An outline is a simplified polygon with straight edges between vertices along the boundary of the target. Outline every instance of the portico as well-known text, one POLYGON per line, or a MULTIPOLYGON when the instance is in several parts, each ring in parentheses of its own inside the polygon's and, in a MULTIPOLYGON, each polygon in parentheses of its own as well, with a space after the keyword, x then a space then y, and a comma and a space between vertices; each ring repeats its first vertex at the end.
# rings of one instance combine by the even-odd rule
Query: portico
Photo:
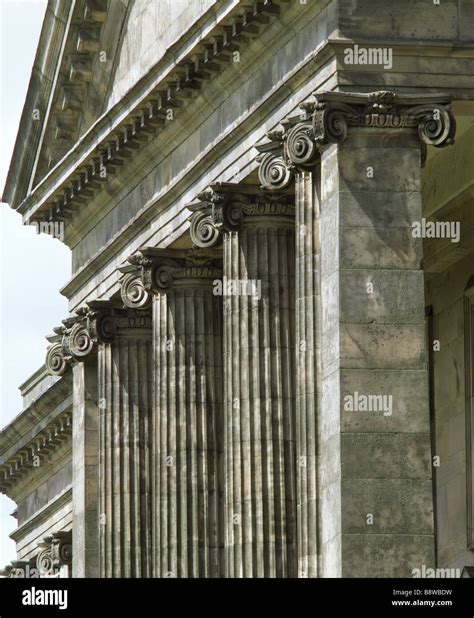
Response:
MULTIPOLYGON (((72 279, 61 289, 70 301, 70 313, 50 338, 45 368, 68 391, 72 430, 67 453, 71 466, 67 529, 72 529, 72 575, 80 577, 411 577, 413 570, 474 564, 466 542, 473 505, 462 506, 472 464, 471 425, 461 428, 472 400, 468 374, 472 365, 472 348, 465 344, 472 307, 472 220, 468 207, 473 185, 460 161, 474 161, 471 147, 474 84, 454 82, 449 69, 430 60, 446 41, 423 45, 367 30, 367 3, 360 2, 360 15, 344 1, 229 3, 205 10, 170 60, 166 54, 124 95, 122 65, 116 66, 115 101, 42 181, 36 193, 25 195, 19 208, 27 221, 62 221, 73 262, 72 279), (340 64, 360 29, 360 49, 390 49, 390 67, 377 74, 367 62, 340 64), (412 63, 426 66, 418 81, 412 63), (463 531, 454 523, 462 510, 463 531), (432 353, 441 339, 440 356, 432 353)), ((463 30, 452 66, 466 75, 472 53, 463 30)), ((413 16, 419 37, 430 37, 426 14, 413 16)), ((8 491, 13 452, 0 465, 8 491)), ((27 487, 10 494, 27 500, 27 487)), ((405 24, 405 15, 394 10, 394 21, 405 24)))

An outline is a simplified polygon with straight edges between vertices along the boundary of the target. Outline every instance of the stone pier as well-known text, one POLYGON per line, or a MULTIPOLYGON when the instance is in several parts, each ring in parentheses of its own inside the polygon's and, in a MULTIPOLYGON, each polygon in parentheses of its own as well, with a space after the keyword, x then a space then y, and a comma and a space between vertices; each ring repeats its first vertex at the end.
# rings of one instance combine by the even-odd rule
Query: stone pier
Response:
POLYGON ((413 237, 412 224, 421 219, 420 172, 427 145, 441 146, 452 143, 455 127, 445 98, 432 96, 418 98, 383 92, 366 95, 324 92, 302 106, 303 114, 283 121, 283 130, 270 133, 271 142, 262 145, 261 184, 275 193, 287 188, 295 175, 298 221, 297 268, 297 341, 305 349, 298 372, 297 420, 299 453, 305 466, 298 466, 299 561, 300 576, 410 576, 414 564, 434 565, 433 508, 431 485, 431 459, 421 239, 413 237))

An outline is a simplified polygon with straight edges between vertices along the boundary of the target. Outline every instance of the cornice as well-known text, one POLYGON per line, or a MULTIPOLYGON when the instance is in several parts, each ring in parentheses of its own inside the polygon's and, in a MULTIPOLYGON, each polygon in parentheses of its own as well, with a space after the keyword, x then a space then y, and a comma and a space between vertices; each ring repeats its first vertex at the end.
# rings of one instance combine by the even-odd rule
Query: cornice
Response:
POLYGON ((357 39, 349 38, 341 36, 330 36, 327 41, 328 45, 334 48, 340 47, 343 50, 350 46, 357 44, 361 47, 379 46, 382 47, 391 47, 397 49, 397 53, 403 54, 405 50, 409 54, 419 54, 425 52, 442 51, 442 55, 445 56, 447 48, 454 50, 459 50, 460 55, 468 57, 474 57, 474 51, 472 42, 468 41, 457 41, 437 39, 416 39, 416 41, 408 39, 391 39, 389 40, 385 37, 380 38, 376 37, 357 37, 357 39))
POLYGON ((9 535, 11 539, 17 542, 27 534, 37 528, 42 523, 48 520, 54 513, 67 504, 72 502, 72 485, 64 489, 60 494, 34 514, 22 524, 19 526, 9 535))
POLYGON ((121 3, 111 3, 106 0, 50 0, 46 12, 23 113, 3 197, 14 208, 57 163, 78 139, 83 128, 83 113, 89 90, 89 85, 94 81, 93 68, 98 50, 105 48, 113 55, 109 48, 103 41, 104 26, 109 18, 115 29, 120 29, 119 20, 124 8, 121 3))
MULTIPOLYGON (((84 110, 89 90, 94 78, 94 63, 99 50, 104 49, 104 27, 108 19, 117 12, 119 5, 102 0, 75 0, 71 4, 72 8, 58 67, 51 99, 46 110, 40 110, 46 117, 40 144, 36 151, 36 157, 29 184, 28 191, 32 190, 39 181, 54 167, 80 136, 83 126, 84 110)), ((115 28, 120 28, 120 24, 116 24, 115 28)))
POLYGON ((24 410, 13 419, 0 432, 0 465, 19 450, 40 431, 72 405, 72 383, 71 376, 66 375, 60 378, 56 378, 55 382, 33 399, 24 410))
POLYGON ((204 83, 225 67, 234 52, 238 51, 275 17, 279 15, 282 5, 288 4, 288 0, 267 0, 259 2, 247 3, 229 2, 221 9, 218 22, 206 30, 204 36, 197 39, 177 58, 170 58, 174 50, 170 50, 151 73, 146 76, 120 101, 101 117, 81 139, 18 207, 27 222, 38 220, 64 220, 69 218, 97 193, 122 164, 143 147, 165 124, 168 109, 172 109, 174 114, 193 97, 193 93, 199 91, 204 83))
POLYGON ((39 122, 33 110, 46 109, 54 87, 57 69, 62 53, 62 49, 70 18, 75 6, 75 0, 49 0, 45 14, 24 106, 21 117, 17 136, 1 200, 15 207, 24 196, 28 189, 32 169, 43 131, 46 115, 42 116, 39 122))
MULTIPOLYGON (((85 286, 98 271, 111 262, 113 256, 123 251, 129 244, 133 236, 132 231, 132 226, 123 227, 121 231, 102 247, 101 252, 93 256, 74 273, 73 277, 61 288, 61 293, 69 299, 82 287, 85 286)), ((264 102, 265 106, 275 105, 275 101, 280 97, 284 87, 290 87, 296 91, 295 83, 299 83, 300 76, 311 69, 316 70, 322 63, 328 63, 336 57, 333 47, 335 40, 331 39, 313 51, 310 62, 307 57, 288 75, 286 85, 280 85, 280 90, 269 93, 268 97, 264 102)), ((169 191, 162 194, 157 198, 155 197, 145 204, 134 220, 134 229, 139 225, 143 228, 150 225, 152 214, 157 212, 158 205, 162 216, 164 208, 170 208, 171 198, 176 202, 185 191, 182 187, 185 180, 188 184, 187 188, 193 177, 193 171, 187 171, 186 174, 175 179, 172 190, 173 198, 169 197, 169 191)), ((241 130, 248 132, 255 129, 250 117, 242 120, 241 130)), ((258 168, 257 161, 246 167, 247 173, 258 168)), ((199 169, 205 167, 204 153, 203 158, 199 160, 199 169)), ((213 157, 217 157, 217 151, 213 150, 213 157)), ((414 50, 417 48, 411 44, 414 50)))
MULTIPOLYGON (((217 159, 225 156, 231 145, 236 145, 240 143, 242 133, 247 134, 257 131, 261 124, 260 115, 271 117, 276 105, 284 104, 288 110, 294 109, 294 102, 288 98, 289 92, 296 91, 306 80, 313 79, 321 66, 329 66, 332 57, 326 43, 314 50, 310 57, 302 58, 274 88, 263 96, 258 109, 247 110, 241 118, 238 126, 233 125, 225 129, 222 134, 222 141, 218 144, 210 144, 199 156, 192 168, 186 168, 174 178, 172 184, 165 186, 161 192, 147 200, 133 219, 133 225, 128 222, 111 238, 103 245, 99 251, 78 268, 60 290, 61 294, 70 299, 95 278, 97 273, 104 269, 114 268, 115 257, 126 250, 137 235, 137 231, 149 230, 159 214, 160 222, 165 215, 172 212, 176 204, 182 201, 189 202, 195 192, 190 188, 197 184, 203 189, 209 184, 202 181, 202 170, 210 170, 217 159)), ((242 179, 258 169, 256 158, 258 154, 253 146, 247 145, 243 155, 246 161, 241 169, 230 177, 242 179)), ((187 219, 178 213, 179 226, 173 229, 172 236, 167 238, 163 244, 169 245, 188 229, 187 219)), ((328 77, 324 79, 324 83, 331 83, 336 69, 335 64, 328 77)), ((211 180, 217 180, 223 175, 218 171, 211 180)), ((143 243, 139 243, 132 249, 137 249, 143 243)), ((112 284, 114 291, 118 289, 116 284, 112 284)), ((305 88, 308 96, 311 89, 305 88)), ((264 130, 260 130, 260 134, 264 135, 264 130)))
POLYGON ((12 486, 17 482, 20 477, 31 469, 35 464, 36 458, 40 458, 54 450, 67 439, 69 439, 72 432, 72 410, 69 408, 55 419, 37 434, 28 442, 21 446, 19 450, 0 465, 0 491, 8 495, 12 486))
POLYGON ((22 383, 19 387, 22 397, 26 396, 44 381, 49 375, 46 370, 44 365, 40 367, 22 383))

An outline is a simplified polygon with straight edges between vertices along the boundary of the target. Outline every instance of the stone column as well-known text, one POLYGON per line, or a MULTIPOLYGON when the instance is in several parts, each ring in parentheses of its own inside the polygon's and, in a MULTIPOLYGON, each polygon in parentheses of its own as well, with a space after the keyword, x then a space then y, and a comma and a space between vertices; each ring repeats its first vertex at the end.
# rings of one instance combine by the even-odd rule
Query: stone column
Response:
POLYGON ((98 510, 98 419, 97 396, 97 357, 92 357, 81 363, 75 363, 73 367, 73 422, 72 447, 73 471, 72 475, 73 493, 73 526, 72 553, 74 557, 72 564, 72 571, 73 577, 99 577, 98 510))
POLYGON ((227 577, 295 577, 295 519, 294 347, 294 205, 282 198, 275 200, 268 196, 232 195, 228 193, 236 188, 222 185, 203 194, 192 221, 191 234, 196 245, 217 242, 220 231, 224 230, 224 274, 221 292, 224 297, 224 420, 223 433, 225 465, 224 474, 224 540, 227 577))
POLYGON ((453 142, 453 123, 444 101, 431 96, 425 100, 382 93, 366 97, 349 96, 344 102, 330 96, 320 101, 315 113, 315 125, 328 142, 321 150, 322 251, 323 345, 321 460, 325 462, 321 467, 322 559, 325 574, 337 573, 343 576, 411 576, 414 568, 434 565, 433 507, 427 364, 424 310, 424 279, 422 267, 422 239, 415 235, 413 226, 422 219, 421 184, 422 143, 442 146, 453 142), (334 529, 330 516, 335 507, 342 509, 341 529, 334 529), (334 457, 340 462, 340 474, 333 474, 334 457), (338 411, 331 405, 337 392, 340 405, 338 411))
POLYGON ((54 330, 56 334, 48 338, 52 345, 48 348, 45 364, 50 374, 62 375, 72 363, 73 378, 72 451, 73 470, 72 475, 73 492, 72 501, 73 514, 72 561, 72 576, 78 578, 99 577, 99 539, 98 516, 99 492, 98 429, 98 404, 97 357, 90 353, 93 347, 89 335, 81 326, 84 314, 80 311, 77 316, 64 320, 64 325, 54 330))
POLYGON ((48 352, 47 361, 53 373, 61 373, 69 361, 74 361, 73 460, 73 556, 73 576, 102 577, 148 577, 152 575, 151 544, 151 430, 153 405, 151 312, 142 309, 122 309, 108 301, 94 301, 78 311, 77 315, 64 321, 65 327, 57 336, 62 336, 62 342, 54 341, 48 352))
POLYGON ((154 576, 159 577, 220 577, 219 533, 220 501, 218 486, 218 436, 221 430, 222 394, 222 318, 221 299, 213 293, 214 283, 221 280, 222 273, 212 256, 197 252, 148 248, 129 260, 142 271, 135 285, 151 292, 153 297, 153 372, 155 387, 152 461, 153 493, 153 544, 154 576))
POLYGON ((317 577, 318 571, 317 557, 318 519, 317 494, 317 424, 320 417, 321 387, 320 357, 321 351, 320 230, 320 205, 316 188, 319 180, 319 155, 316 144, 311 135, 311 125, 298 119, 295 123, 289 120, 281 124, 286 130, 269 133, 272 142, 258 149, 262 152, 259 178, 263 187, 274 192, 280 192, 289 186, 294 175, 296 231, 295 240, 295 273, 296 277, 295 306, 296 362, 297 369, 295 409, 297 533, 298 577, 317 577))
POLYGON ((317 170, 299 170, 295 178, 296 227, 296 307, 297 381, 296 416, 297 455, 298 554, 298 573, 300 577, 316 577, 318 573, 317 555, 318 551, 318 530, 317 473, 318 468, 317 451, 317 439, 318 421, 321 415, 321 316, 320 261, 321 257, 320 236, 320 218, 319 201, 315 188, 318 177, 317 170))
POLYGON ((153 382, 151 312, 114 310, 111 314, 103 317, 99 323, 102 330, 98 353, 99 408, 100 504, 99 513, 100 537, 100 577, 148 577, 152 576, 151 535, 151 457, 153 398, 153 382))
MULTIPOLYGON (((414 224, 421 221, 420 169, 426 145, 443 146, 453 142, 454 123, 445 98, 433 95, 419 98, 382 92, 365 95, 338 93, 318 94, 315 101, 306 105, 304 116, 291 122, 285 138, 285 164, 295 163, 290 141, 297 128, 320 151, 321 255, 322 338, 321 382, 322 398, 318 423, 318 531, 321 576, 411 576, 412 569, 434 564, 428 393, 424 323, 424 292, 422 262, 422 241, 414 232, 414 224)), ((299 139, 296 157, 304 152, 304 142, 299 139)))

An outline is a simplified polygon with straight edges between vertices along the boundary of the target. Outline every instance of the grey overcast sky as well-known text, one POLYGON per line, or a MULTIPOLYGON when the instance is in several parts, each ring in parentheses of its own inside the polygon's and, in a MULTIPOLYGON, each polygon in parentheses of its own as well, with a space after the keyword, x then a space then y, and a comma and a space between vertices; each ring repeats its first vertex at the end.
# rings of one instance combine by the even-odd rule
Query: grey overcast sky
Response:
MULTIPOLYGON (((36 235, 35 228, 23 226, 19 215, 2 202, 0 209, 0 428, 4 426, 23 409, 18 387, 43 364, 47 343, 45 339, 67 314, 67 300, 57 291, 70 278, 70 251, 60 241, 44 234, 36 235)), ((3 191, 33 64, 47 0, 0 0, 0 191, 3 191)), ((16 505, 2 493, 0 497, 0 569, 16 557, 14 544, 7 535, 17 526, 10 514, 16 505)))

